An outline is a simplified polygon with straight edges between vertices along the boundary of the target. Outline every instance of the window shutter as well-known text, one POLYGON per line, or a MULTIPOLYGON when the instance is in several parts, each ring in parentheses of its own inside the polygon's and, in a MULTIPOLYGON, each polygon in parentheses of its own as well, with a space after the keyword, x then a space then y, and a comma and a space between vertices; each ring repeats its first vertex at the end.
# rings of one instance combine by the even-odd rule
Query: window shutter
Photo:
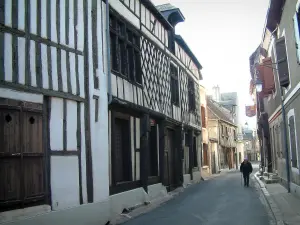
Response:
POLYGON ((289 119, 289 123, 290 139, 290 148, 291 148, 290 150, 291 154, 290 158, 292 163, 292 167, 297 167, 297 155, 296 150, 297 152, 296 146, 295 131, 294 116, 291 116, 289 119))
POLYGON ((262 75, 261 73, 263 84, 263 91, 265 95, 266 96, 270 94, 272 94, 273 90, 275 90, 275 86, 273 70, 272 65, 273 67, 272 61, 270 57, 263 59, 263 66, 261 67, 262 75))
POLYGON ((300 42, 299 27, 298 19, 298 15, 296 12, 293 18, 294 26, 294 30, 296 45, 297 61, 299 64, 300 60, 300 45, 299 47, 300 42))
POLYGON ((287 55, 286 50, 285 37, 280 37, 276 42, 276 52, 277 58, 278 70, 280 86, 284 87, 288 87, 290 83, 289 76, 288 66, 287 55))

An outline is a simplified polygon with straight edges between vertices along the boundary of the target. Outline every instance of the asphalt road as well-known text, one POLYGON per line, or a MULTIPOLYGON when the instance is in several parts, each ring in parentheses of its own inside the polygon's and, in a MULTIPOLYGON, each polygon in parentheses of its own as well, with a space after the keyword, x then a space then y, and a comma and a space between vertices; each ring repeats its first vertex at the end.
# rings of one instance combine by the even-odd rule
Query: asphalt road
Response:
POLYGON ((248 225, 270 225, 272 220, 269 212, 266 207, 260 192, 257 188, 256 184, 254 180, 250 180, 250 187, 246 188, 241 185, 241 177, 239 172, 230 172, 225 175, 221 175, 217 177, 192 186, 187 189, 177 197, 158 208, 148 213, 135 218, 123 224, 126 225, 195 225, 239 225, 243 224, 248 225))

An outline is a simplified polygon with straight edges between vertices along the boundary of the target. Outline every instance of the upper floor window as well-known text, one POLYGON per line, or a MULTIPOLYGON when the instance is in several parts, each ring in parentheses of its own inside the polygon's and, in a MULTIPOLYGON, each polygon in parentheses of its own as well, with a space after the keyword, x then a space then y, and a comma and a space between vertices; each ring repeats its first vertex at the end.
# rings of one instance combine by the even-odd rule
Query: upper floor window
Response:
POLYGON ((122 20, 111 14, 110 17, 110 36, 111 58, 111 68, 113 72, 117 74, 125 77, 131 81, 136 82, 140 84, 142 83, 141 62, 140 55, 140 38, 138 34, 125 23, 122 20))
POLYGON ((201 106, 201 112, 202 126, 204 128, 206 128, 207 124, 206 123, 206 116, 205 107, 203 106, 201 106))
POLYGON ((178 71, 177 67, 171 64, 170 67, 170 72, 171 78, 170 76, 171 84, 171 99, 173 104, 179 106, 179 90, 178 75, 178 71))
POLYGON ((188 94, 189 110, 191 111, 195 111, 196 107, 195 94, 195 87, 193 79, 189 77, 188 80, 188 94))
POLYGON ((300 11, 296 12, 293 18, 294 26, 294 31, 296 44, 296 48, 297 60, 299 64, 300 62, 300 34, 299 30, 300 31, 299 27, 300 23, 300 17, 299 12, 300 11))

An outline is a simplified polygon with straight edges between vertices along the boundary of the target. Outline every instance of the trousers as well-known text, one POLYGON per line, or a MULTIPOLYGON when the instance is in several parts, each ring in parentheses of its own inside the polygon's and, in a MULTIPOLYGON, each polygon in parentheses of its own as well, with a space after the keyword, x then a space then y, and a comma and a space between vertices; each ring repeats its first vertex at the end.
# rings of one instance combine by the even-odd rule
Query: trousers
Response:
POLYGON ((244 182, 244 186, 249 186, 249 175, 251 174, 247 173, 243 173, 244 182))

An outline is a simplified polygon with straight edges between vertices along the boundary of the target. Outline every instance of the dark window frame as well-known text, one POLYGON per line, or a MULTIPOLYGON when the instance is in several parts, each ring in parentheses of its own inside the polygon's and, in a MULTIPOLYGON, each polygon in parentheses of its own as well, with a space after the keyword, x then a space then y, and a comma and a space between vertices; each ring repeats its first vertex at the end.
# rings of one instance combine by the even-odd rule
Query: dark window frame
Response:
POLYGON ((180 100, 179 101, 180 96, 179 85, 179 75, 178 68, 174 65, 171 62, 170 67, 170 79, 171 85, 170 83, 171 89, 171 100, 173 105, 179 106, 180 100))
POLYGON ((112 10, 110 10, 110 23, 109 21, 110 29, 110 36, 111 58, 111 71, 115 74, 121 77, 126 79, 130 82, 138 85, 142 85, 141 55, 140 39, 141 35, 123 18, 116 13, 112 10))
POLYGON ((195 86, 193 78, 189 77, 188 78, 188 94, 189 110, 191 112, 195 112, 196 110, 196 101, 195 90, 195 86))

